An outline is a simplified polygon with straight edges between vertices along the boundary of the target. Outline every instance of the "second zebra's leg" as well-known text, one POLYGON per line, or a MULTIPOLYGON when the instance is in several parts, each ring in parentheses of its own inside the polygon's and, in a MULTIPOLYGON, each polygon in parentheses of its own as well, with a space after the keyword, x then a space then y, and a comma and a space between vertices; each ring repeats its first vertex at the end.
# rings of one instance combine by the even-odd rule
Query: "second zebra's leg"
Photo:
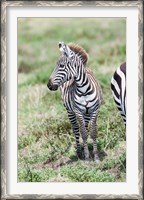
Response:
POLYGON ((97 113, 93 113, 90 120, 90 131, 91 137, 93 141, 93 148, 94 160, 97 162, 101 161, 100 160, 98 153, 96 141, 97 133, 97 127, 96 123, 97 117, 97 113))
POLYGON ((79 141, 79 127, 76 119, 76 115, 74 113, 70 112, 68 112, 68 116, 71 124, 72 126, 76 141, 76 149, 78 158, 81 158, 82 156, 81 149, 79 141))
POLYGON ((81 135, 83 140, 84 148, 84 152, 85 160, 88 161, 90 160, 89 149, 88 151, 87 137, 88 137, 87 126, 85 123, 85 122, 84 118, 81 114, 77 113, 77 117, 79 121, 81 135))

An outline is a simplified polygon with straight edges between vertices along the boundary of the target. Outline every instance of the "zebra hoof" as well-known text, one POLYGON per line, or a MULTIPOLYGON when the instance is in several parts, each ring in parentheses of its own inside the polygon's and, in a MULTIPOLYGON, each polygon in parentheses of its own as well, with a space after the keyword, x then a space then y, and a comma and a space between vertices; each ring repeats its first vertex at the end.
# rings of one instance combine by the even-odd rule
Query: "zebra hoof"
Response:
POLYGON ((97 159, 95 161, 97 164, 101 162, 99 161, 101 160, 97 159))
POLYGON ((90 164, 90 160, 88 161, 89 160, 85 160, 85 165, 89 165, 90 164))
POLYGON ((96 163, 100 163, 100 159, 99 156, 95 156, 94 160, 95 160, 96 163))
POLYGON ((87 158, 85 158, 85 163, 89 163, 91 160, 89 157, 87 158))
POLYGON ((77 152, 77 155, 78 159, 82 159, 82 153, 81 152, 77 152))

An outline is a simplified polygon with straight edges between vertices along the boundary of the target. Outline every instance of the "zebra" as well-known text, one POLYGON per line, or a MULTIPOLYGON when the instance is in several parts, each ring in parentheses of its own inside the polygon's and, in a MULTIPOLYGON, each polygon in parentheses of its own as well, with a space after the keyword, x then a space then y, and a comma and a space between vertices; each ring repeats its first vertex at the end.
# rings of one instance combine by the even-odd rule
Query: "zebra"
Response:
POLYGON ((84 148, 84 156, 86 161, 90 161, 90 156, 88 148, 87 140, 88 136, 88 126, 90 123, 90 129, 91 137, 93 141, 93 148, 94 160, 99 163, 100 159, 98 153, 96 141, 97 132, 96 123, 98 111, 100 106, 102 102, 102 93, 101 88, 98 82, 90 70, 86 69, 88 57, 88 55, 85 50, 81 47, 75 44, 71 43, 67 45, 63 42, 59 42, 59 49, 63 54, 57 62, 54 70, 48 82, 47 87, 51 90, 56 90, 60 88, 62 99, 67 111, 69 119, 70 120, 75 137, 76 143, 76 150, 78 158, 81 158, 82 154, 79 139, 79 128, 83 142, 84 148))
POLYGON ((118 110, 119 110, 124 122, 124 123, 126 127, 126 62, 122 64, 121 64, 115 72, 113 76, 112 75, 111 84, 111 88, 114 100, 117 106, 118 110))

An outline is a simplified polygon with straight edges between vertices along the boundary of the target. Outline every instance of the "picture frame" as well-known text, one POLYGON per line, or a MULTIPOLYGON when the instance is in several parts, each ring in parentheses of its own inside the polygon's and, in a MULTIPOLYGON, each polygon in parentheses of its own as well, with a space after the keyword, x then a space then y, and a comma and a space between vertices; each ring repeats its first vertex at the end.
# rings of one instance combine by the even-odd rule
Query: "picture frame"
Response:
POLYGON ((2 60, 1 67, 1 116, 2 120, 1 121, 1 199, 137 199, 141 200, 144 198, 143 189, 143 119, 143 59, 143 2, 141 1, 80 1, 22 1, 2 1, 1 4, 1 56, 2 60), (8 71, 9 71, 8 64, 8 55, 10 54, 8 41, 7 25, 9 17, 7 16, 8 12, 8 8, 14 8, 25 7, 29 8, 36 7, 59 7, 61 6, 66 8, 69 7, 111 7, 115 8, 118 7, 122 7, 129 8, 134 7, 138 9, 138 70, 138 113, 139 117, 138 128, 138 191, 140 191, 136 194, 122 194, 124 195, 116 194, 56 194, 18 194, 10 194, 6 191, 9 184, 8 179, 9 173, 9 169, 7 163, 9 139, 8 128, 9 115, 8 111, 9 103, 9 99, 7 99, 8 84, 7 83, 9 78, 8 71))

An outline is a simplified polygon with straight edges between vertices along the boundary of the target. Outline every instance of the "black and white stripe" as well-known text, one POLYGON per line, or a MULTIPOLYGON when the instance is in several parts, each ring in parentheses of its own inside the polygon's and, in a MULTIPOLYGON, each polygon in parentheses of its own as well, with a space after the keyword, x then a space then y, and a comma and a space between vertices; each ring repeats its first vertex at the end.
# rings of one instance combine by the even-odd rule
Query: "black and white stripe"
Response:
POLYGON ((96 136, 97 131, 96 128, 96 120, 99 108, 101 104, 102 100, 102 93, 99 84, 92 73, 86 67, 88 58, 86 52, 80 47, 76 45, 65 45, 62 41, 59 45, 60 51, 64 54, 59 60, 56 65, 55 69, 50 78, 48 84, 48 88, 51 90, 56 90, 59 86, 60 88, 63 101, 68 113, 68 116, 72 125, 76 140, 77 152, 78 156, 81 157, 81 152, 79 140, 79 128, 83 140, 84 148, 85 160, 89 160, 90 157, 87 143, 88 131, 88 126, 90 123, 90 129, 91 137, 93 140, 93 149, 94 157, 95 161, 99 161, 99 157, 97 153, 96 136))
POLYGON ((124 121, 124 122, 126 126, 126 63, 123 63, 115 72, 112 78, 111 83, 112 95, 113 93, 114 100, 121 115, 124 121))

